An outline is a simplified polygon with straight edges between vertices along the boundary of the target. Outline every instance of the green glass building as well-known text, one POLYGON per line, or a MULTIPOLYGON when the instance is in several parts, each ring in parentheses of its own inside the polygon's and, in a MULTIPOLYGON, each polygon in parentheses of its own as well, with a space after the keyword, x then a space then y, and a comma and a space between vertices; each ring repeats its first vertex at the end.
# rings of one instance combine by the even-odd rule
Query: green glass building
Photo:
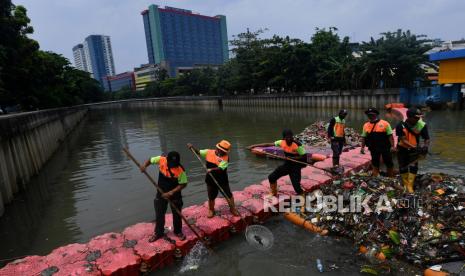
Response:
POLYGON ((222 15, 213 16, 213 17, 196 14, 189 10, 169 7, 160 8, 158 5, 152 5, 141 13, 143 17, 148 55, 148 62, 151 64, 157 64, 167 69, 170 75, 173 76, 184 69, 207 66, 217 66, 221 65, 229 59, 228 41, 227 30, 226 17, 222 15))

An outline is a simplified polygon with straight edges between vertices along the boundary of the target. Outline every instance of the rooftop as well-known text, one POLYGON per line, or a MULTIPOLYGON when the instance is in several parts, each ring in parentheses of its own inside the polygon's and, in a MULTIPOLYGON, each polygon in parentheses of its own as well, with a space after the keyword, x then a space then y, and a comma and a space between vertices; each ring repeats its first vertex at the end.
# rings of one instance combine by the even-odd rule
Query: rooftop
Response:
POLYGON ((461 49, 457 50, 452 50, 442 51, 430 54, 429 57, 430 61, 437 61, 454 59, 465 58, 465 49, 461 49))

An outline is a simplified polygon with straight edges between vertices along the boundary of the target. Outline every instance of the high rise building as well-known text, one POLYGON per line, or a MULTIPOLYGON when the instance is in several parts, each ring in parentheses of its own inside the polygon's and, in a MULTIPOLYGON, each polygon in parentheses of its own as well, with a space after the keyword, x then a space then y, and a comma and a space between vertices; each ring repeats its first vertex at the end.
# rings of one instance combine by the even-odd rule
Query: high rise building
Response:
POLYGON ((85 56, 84 48, 83 44, 79 44, 74 47, 73 48, 73 54, 76 68, 83 71, 87 71, 87 64, 85 56))
POLYGON ((78 69, 89 72, 93 78, 97 80, 103 84, 106 76, 111 76, 115 75, 115 70, 113 57, 110 38, 109 36, 99 35, 91 35, 85 38, 84 44, 79 44, 72 48, 75 61, 75 65, 78 69))
POLYGON ((149 63, 159 65, 167 70, 171 76, 175 75, 181 70, 185 70, 190 68, 206 66, 217 66, 221 65, 229 59, 227 28, 226 23, 226 17, 222 15, 218 15, 213 17, 197 14, 189 10, 167 7, 161 8, 157 5, 150 5, 149 8, 141 13, 143 18, 149 63))

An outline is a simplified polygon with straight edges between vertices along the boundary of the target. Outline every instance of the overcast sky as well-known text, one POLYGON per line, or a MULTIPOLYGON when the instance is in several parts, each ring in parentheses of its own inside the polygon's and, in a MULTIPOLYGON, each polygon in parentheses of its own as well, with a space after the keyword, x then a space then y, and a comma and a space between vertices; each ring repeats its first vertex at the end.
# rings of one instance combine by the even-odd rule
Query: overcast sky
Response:
POLYGON ((133 70, 133 67, 148 62, 142 18, 140 12, 152 4, 165 5, 192 10, 205 15, 212 15, 222 14, 227 16, 228 33, 230 40, 233 35, 245 31, 247 27, 254 31, 259 28, 269 28, 267 37, 273 34, 286 35, 308 41, 316 27, 337 26, 340 36, 348 36, 355 42, 368 40, 371 36, 378 37, 381 32, 400 28, 409 29, 416 34, 425 34, 432 38, 441 38, 445 40, 455 40, 465 37, 465 0, 459 0, 179 0, 165 1, 143 0, 13 0, 14 4, 26 6, 35 31, 33 38, 38 40, 43 50, 49 50, 62 54, 73 62, 72 47, 81 42, 90 34, 102 34, 111 36, 116 73, 133 70))

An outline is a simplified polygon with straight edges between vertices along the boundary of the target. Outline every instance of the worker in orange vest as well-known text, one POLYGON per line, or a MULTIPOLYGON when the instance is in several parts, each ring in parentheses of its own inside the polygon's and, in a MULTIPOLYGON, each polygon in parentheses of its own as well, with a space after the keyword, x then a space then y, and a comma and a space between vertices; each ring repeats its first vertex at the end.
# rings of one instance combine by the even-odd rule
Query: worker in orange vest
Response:
POLYGON ((227 140, 223 140, 216 144, 216 149, 208 149, 198 150, 194 148, 192 144, 187 144, 188 148, 193 150, 206 160, 207 172, 205 181, 207 185, 208 197, 208 205, 209 211, 207 217, 211 219, 214 215, 215 199, 217 198, 219 190, 218 184, 219 185, 227 198, 231 213, 235 216, 240 216, 235 206, 234 199, 230 188, 227 170, 229 165, 229 156, 228 154, 231 148, 231 144, 227 140), (218 183, 214 183, 216 179, 218 183))
POLYGON ((422 155, 427 155, 430 139, 426 123, 421 119, 422 115, 421 111, 416 108, 410 108, 407 112, 407 119, 403 122, 399 123, 396 128, 396 134, 398 137, 398 153, 397 155, 402 182, 406 190, 410 193, 414 193, 414 183, 418 169, 418 162, 413 162, 416 160, 422 155), (420 136, 424 141, 423 146, 420 146, 420 136))
MULTIPOLYGON (((165 236, 164 232, 165 220, 165 216, 168 204, 167 198, 174 204, 177 209, 181 211, 183 204, 181 190, 185 188, 187 184, 187 176, 183 167, 180 162, 180 157, 179 153, 175 151, 170 151, 167 156, 156 156, 151 158, 139 167, 143 173, 149 165, 159 165, 159 172, 158 185, 164 193, 157 192, 156 198, 154 200, 154 205, 156 216, 156 222, 154 234, 150 237, 149 242, 153 242, 165 236)), ((171 208, 173 218, 174 234, 181 240, 185 240, 185 236, 182 231, 182 220, 180 215, 171 208)))
POLYGON ((328 137, 331 142, 331 148, 333 153, 332 158, 333 167, 335 170, 339 166, 340 156, 342 153, 343 147, 346 143, 345 132, 345 119, 348 113, 345 109, 340 110, 338 115, 330 120, 327 131, 328 137))
POLYGON ((379 176, 380 163, 381 157, 387 168, 387 177, 394 177, 392 153, 395 149, 392 128, 388 122, 379 118, 379 111, 374 108, 368 108, 365 112, 369 120, 369 121, 364 124, 362 133, 361 152, 363 155, 365 152, 365 146, 367 146, 370 151, 372 159, 371 161, 372 165, 372 176, 376 177, 379 176))
MULTIPOLYGON (((278 189, 277 184, 278 179, 284 176, 289 175, 291 182, 295 192, 299 195, 305 195, 301 187, 301 172, 302 168, 306 166, 292 161, 286 160, 284 164, 275 169, 268 177, 270 185, 271 195, 276 197, 278 189)), ((283 139, 275 141, 274 143, 265 143, 252 145, 247 148, 251 149, 255 147, 267 147, 274 146, 279 147, 283 150, 286 157, 298 160, 298 161, 305 162, 307 161, 306 151, 303 145, 299 141, 295 140, 293 136, 293 132, 289 129, 285 129, 282 133, 283 139)))

